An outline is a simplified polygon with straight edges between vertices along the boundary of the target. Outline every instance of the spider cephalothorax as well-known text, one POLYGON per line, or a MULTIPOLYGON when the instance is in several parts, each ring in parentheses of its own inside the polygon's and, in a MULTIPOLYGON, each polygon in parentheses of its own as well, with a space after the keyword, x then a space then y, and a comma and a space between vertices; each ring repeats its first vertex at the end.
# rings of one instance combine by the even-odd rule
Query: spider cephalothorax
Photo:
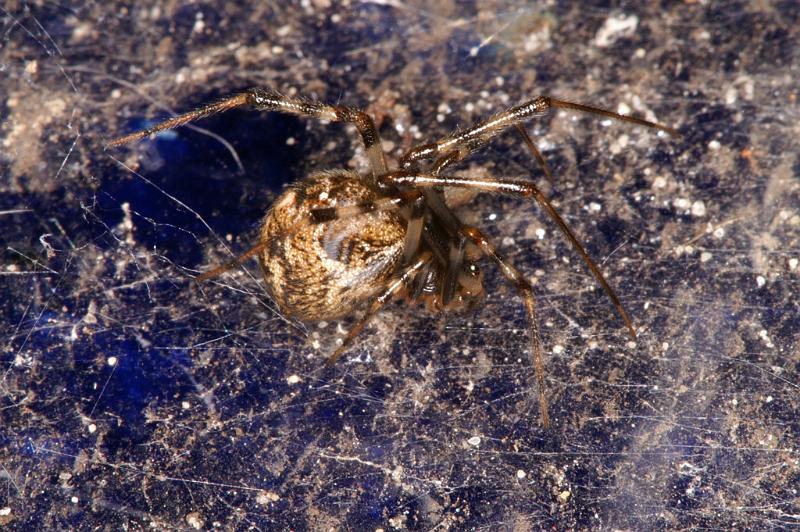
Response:
POLYGON ((246 105, 265 111, 274 111, 354 124, 360 132, 371 166, 371 175, 362 176, 348 170, 316 172, 284 191, 264 218, 258 243, 236 261, 196 277, 200 281, 211 278, 256 255, 260 262, 269 294, 283 313, 302 321, 318 321, 344 317, 367 305, 364 314, 348 333, 341 346, 327 359, 329 365, 338 360, 370 318, 390 299, 400 296, 424 302, 430 310, 473 306, 483 294, 481 275, 477 262, 482 255, 493 261, 521 295, 529 317, 531 349, 539 387, 540 410, 544 426, 549 424, 545 394, 541 343, 536 322, 535 301, 531 285, 517 269, 501 257, 479 229, 463 224, 444 199, 443 189, 451 187, 506 194, 535 200, 555 223, 585 261, 590 270, 610 298, 633 336, 636 332, 619 299, 585 249, 545 195, 529 180, 468 177, 449 174, 446 170, 502 132, 514 126, 550 180, 551 172, 523 126, 524 121, 554 108, 574 109, 675 133, 670 127, 590 106, 540 96, 433 143, 413 147, 400 158, 398 170, 388 170, 377 129, 369 115, 352 108, 288 97, 267 89, 254 88, 165 121, 150 128, 112 140, 108 146, 118 146, 214 113, 246 105))

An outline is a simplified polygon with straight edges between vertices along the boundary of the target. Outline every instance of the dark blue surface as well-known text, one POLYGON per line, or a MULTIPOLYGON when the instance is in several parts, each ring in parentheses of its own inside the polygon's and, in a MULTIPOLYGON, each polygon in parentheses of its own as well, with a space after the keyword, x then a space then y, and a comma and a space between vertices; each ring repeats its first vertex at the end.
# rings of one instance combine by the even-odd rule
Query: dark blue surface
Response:
MULTIPOLYGON (((325 529, 782 529, 797 525, 798 345, 797 270, 788 266, 800 247, 794 216, 800 198, 791 70, 797 38, 795 6, 778 2, 768 14, 744 3, 616 7, 559 2, 541 11, 525 3, 435 5, 425 11, 367 2, 347 9, 252 4, 159 6, 145 1, 122 16, 103 7, 26 6, 2 16, 3 136, 14 142, 0 153, 1 298, 0 403, 0 528, 24 530, 105 528, 310 530, 325 529), (255 263, 199 285, 192 277, 252 247, 264 212, 286 186, 316 170, 365 164, 354 128, 273 114, 234 110, 197 123, 230 143, 244 171, 219 139, 185 128, 106 152, 101 139, 135 130, 168 116, 159 106, 183 111, 255 84, 369 110, 396 153, 414 143, 433 140, 540 92, 611 107, 623 102, 681 129, 681 139, 667 139, 625 124, 601 125, 593 117, 549 116, 528 124, 556 175, 553 199, 619 292, 640 334, 633 344, 608 301, 558 231, 531 203, 482 196, 459 211, 466 222, 478 224, 536 287, 553 428, 541 428, 523 304, 491 264, 483 264, 487 299, 471 313, 435 315, 401 302, 384 308, 338 365, 326 371, 321 363, 353 320, 305 327, 279 318, 264 293, 255 263), (607 20, 620 14, 639 17, 636 30, 604 48, 594 41, 607 20), (703 201, 708 214, 696 216, 678 200, 703 201), (619 154, 610 149, 623 133, 631 140, 619 154)), ((471 175, 529 176, 548 190, 532 158, 514 135, 506 135, 458 169, 471 175)))

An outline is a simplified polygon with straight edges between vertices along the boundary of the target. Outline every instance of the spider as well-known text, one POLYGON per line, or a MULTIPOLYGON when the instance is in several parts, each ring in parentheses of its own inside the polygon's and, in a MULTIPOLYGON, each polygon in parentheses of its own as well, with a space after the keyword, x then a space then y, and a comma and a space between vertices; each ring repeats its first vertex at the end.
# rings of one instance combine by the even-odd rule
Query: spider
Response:
POLYGON ((507 129, 515 128, 549 180, 553 180, 551 171, 522 124, 553 109, 577 110, 677 134, 677 130, 657 123, 590 106, 541 95, 437 141, 413 147, 400 157, 397 170, 388 168, 377 129, 370 115, 353 108, 286 96, 267 88, 252 88, 133 133, 113 139, 106 146, 114 148, 222 111, 248 106, 260 111, 274 111, 329 121, 353 123, 360 133, 372 171, 364 176, 350 170, 317 171, 289 187, 278 197, 263 219, 258 243, 236 260, 195 277, 197 281, 204 281, 236 267, 254 255, 258 258, 268 293, 283 314, 305 322, 337 319, 353 314, 356 309, 367 304, 366 310, 348 332, 340 346, 326 359, 329 367, 346 351, 368 321, 389 301, 400 296, 424 303, 430 311, 471 308, 485 295, 478 260, 485 256, 496 264, 521 297, 526 307, 542 425, 549 427, 541 340, 537 324, 534 291, 523 275, 497 252, 496 248, 478 228, 464 224, 445 201, 444 189, 451 187, 533 199, 555 223, 581 257, 612 302, 634 339, 636 334, 633 324, 616 294, 567 223, 537 186, 528 180, 460 176, 445 172, 507 129))

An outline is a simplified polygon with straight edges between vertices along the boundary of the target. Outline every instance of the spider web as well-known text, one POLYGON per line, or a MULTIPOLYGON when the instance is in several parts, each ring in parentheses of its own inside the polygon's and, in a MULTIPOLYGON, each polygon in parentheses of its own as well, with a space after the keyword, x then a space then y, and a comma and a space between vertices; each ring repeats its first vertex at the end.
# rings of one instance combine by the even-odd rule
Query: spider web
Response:
POLYGON ((797 15, 788 3, 764 12, 746 3, 603 9, 576 3, 481 2, 479 7, 446 2, 424 9, 414 2, 358 2, 343 8, 317 0, 293 6, 147 3, 116 12, 99 3, 53 4, 15 2, 1 9, 2 130, 0 215, 2 294, 0 402, 0 525, 15 529, 108 527, 310 529, 773 528, 798 526, 798 282, 800 253, 797 110, 797 15), (250 248, 265 210, 287 184, 324 167, 366 169, 366 159, 352 128, 267 114, 234 111, 120 150, 104 151, 103 140, 252 84, 367 109, 378 121, 390 157, 541 93, 586 102, 681 126, 682 139, 569 113, 530 122, 527 127, 556 173, 555 187, 549 187, 522 144, 508 134, 458 168, 467 175, 527 176, 543 184, 617 289, 640 333, 634 342, 575 253, 534 206, 499 197, 475 197, 457 211, 466 223, 480 226, 536 286, 553 429, 540 428, 523 304, 488 262, 484 268, 488 298, 475 312, 437 316, 399 302, 373 320, 341 363, 327 372, 321 365, 353 321, 301 325, 284 319, 265 295, 254 263, 199 286, 192 277, 250 248))

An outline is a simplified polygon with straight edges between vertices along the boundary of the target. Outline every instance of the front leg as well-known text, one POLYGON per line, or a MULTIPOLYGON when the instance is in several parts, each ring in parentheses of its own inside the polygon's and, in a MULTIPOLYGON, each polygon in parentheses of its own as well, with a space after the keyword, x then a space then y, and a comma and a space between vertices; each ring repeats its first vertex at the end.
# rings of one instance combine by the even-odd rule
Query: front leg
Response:
POLYGON ((501 112, 469 128, 458 131, 453 134, 434 143, 421 145, 411 149, 400 160, 400 168, 411 169, 417 161, 428 159, 436 159, 432 173, 439 173, 446 167, 463 159, 469 154, 512 126, 518 126, 534 116, 540 116, 554 108, 575 110, 665 131, 671 135, 678 135, 677 130, 664 125, 636 117, 624 115, 600 108, 557 99, 546 96, 539 96, 520 105, 501 112))
POLYGON ((252 88, 243 92, 203 106, 194 110, 166 120, 146 129, 113 139, 107 143, 107 147, 115 147, 142 139, 157 132, 174 128, 211 115, 240 107, 249 106, 262 111, 275 111, 300 116, 312 117, 333 122, 342 122, 355 124, 361 136, 370 162, 374 180, 378 176, 387 172, 387 168, 379 135, 371 117, 363 112, 349 107, 325 104, 320 102, 285 96, 269 89, 259 88, 252 88))

